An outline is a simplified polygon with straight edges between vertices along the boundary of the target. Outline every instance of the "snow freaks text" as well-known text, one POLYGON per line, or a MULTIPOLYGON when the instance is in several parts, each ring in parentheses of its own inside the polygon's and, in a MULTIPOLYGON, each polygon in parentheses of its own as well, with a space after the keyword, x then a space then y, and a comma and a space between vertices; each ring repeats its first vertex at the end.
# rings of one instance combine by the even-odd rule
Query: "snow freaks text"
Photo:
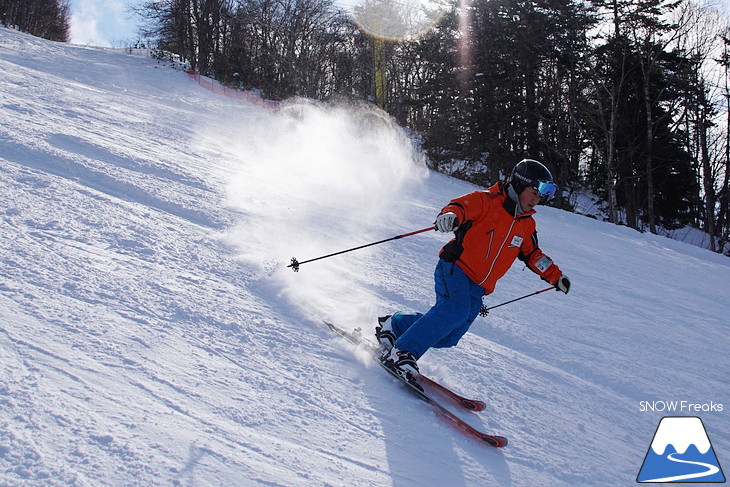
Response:
POLYGON ((662 400, 657 400, 653 401, 639 401, 640 412, 659 412, 682 413, 717 412, 721 412, 725 409, 722 403, 717 403, 713 401, 702 403, 684 400, 674 400, 670 401, 662 400))

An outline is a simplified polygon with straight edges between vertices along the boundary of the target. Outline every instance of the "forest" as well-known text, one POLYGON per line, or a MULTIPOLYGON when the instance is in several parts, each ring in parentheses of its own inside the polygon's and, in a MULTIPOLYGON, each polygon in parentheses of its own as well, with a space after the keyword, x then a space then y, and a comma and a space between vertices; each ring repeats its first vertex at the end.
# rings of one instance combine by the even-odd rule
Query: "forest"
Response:
POLYGON ((70 38, 70 14, 68 0, 0 0, 0 25, 17 29, 35 36, 59 42, 68 42, 70 38))
MULTIPOLYGON (((154 40, 160 49, 178 54, 197 72, 235 88, 258 90, 266 98, 280 100, 299 96, 327 102, 376 104, 411 132, 424 150, 431 168, 482 185, 504 177, 517 161, 528 156, 547 164, 561 190, 551 204, 573 211, 578 195, 591 194, 603 211, 597 217, 642 231, 665 233, 691 225, 709 234, 708 249, 730 255, 730 28, 727 17, 707 2, 692 0, 354 0, 354 4, 337 3, 333 0, 145 0, 136 10, 145 21, 141 35, 154 40)), ((0 0, 0 6, 17 0, 0 0)))

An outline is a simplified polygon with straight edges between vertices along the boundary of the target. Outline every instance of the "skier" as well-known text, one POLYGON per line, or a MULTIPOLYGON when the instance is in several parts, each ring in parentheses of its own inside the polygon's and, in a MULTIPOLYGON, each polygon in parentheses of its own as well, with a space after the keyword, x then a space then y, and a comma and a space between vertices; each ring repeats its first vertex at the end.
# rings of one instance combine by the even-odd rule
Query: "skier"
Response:
POLYGON ((498 182, 485 191, 476 191, 456 198, 442 209, 435 221, 436 229, 441 232, 454 232, 456 236, 441 249, 435 272, 436 303, 426 314, 400 312, 379 318, 375 336, 385 349, 381 359, 390 368, 411 382, 418 371, 417 361, 430 347, 443 348, 455 346, 468 329, 482 307, 482 297, 493 292, 497 280, 504 275, 516 259, 520 259, 534 272, 557 289, 567 294, 570 288, 570 281, 553 261, 539 249, 534 215, 537 204, 554 196, 557 189, 550 171, 538 161, 525 158, 513 168, 509 180, 498 182))

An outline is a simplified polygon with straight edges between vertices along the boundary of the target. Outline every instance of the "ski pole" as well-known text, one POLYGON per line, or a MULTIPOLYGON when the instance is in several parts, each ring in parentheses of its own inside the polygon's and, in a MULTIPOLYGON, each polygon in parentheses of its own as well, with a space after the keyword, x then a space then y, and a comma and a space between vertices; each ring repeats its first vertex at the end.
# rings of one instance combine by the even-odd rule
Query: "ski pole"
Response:
POLYGON ((549 287, 529 294, 504 302, 490 307, 482 306, 480 312, 480 316, 487 316, 489 310, 524 299, 528 297, 536 295, 551 290, 555 289, 555 286, 551 286, 549 287))
POLYGON ((435 226, 430 227, 396 236, 375 242, 370 243, 356 247, 315 258, 300 262, 294 257, 291 258, 291 264, 286 267, 292 267, 294 272, 299 272, 299 265, 311 262, 331 257, 356 250, 380 244, 394 240, 399 239, 432 230, 435 230, 435 226))

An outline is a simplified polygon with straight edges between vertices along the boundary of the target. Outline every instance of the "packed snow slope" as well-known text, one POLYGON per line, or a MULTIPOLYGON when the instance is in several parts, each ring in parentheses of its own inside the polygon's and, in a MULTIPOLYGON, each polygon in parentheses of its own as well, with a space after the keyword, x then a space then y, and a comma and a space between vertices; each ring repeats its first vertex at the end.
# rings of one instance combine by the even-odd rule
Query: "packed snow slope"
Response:
MULTIPOLYGON (((427 227, 445 202, 476 187, 427 171, 408 137, 383 114, 364 104, 327 106, 296 99, 275 113, 206 91, 184 74, 150 60, 107 50, 52 43, 0 28, 0 482, 1 486, 616 486, 633 484, 662 415, 701 415, 721 464, 730 465, 729 375, 730 260, 697 247, 545 207, 536 214, 542 247, 564 270, 574 285, 569 295, 550 291, 497 309, 477 320, 457 348, 429 351, 421 360, 423 370, 451 387, 488 403, 485 412, 463 414, 477 428, 509 437, 510 445, 499 451, 461 435, 354 348, 335 337, 320 323, 324 319, 371 333, 377 316, 399 310, 425 310, 433 303, 432 274, 437 252, 449 236, 429 232, 301 266, 299 274, 286 267, 292 255, 302 260, 427 227), (646 402, 686 401, 700 410, 647 411, 646 402)), ((545 287, 545 283, 517 262, 487 301, 492 305, 545 287)))

